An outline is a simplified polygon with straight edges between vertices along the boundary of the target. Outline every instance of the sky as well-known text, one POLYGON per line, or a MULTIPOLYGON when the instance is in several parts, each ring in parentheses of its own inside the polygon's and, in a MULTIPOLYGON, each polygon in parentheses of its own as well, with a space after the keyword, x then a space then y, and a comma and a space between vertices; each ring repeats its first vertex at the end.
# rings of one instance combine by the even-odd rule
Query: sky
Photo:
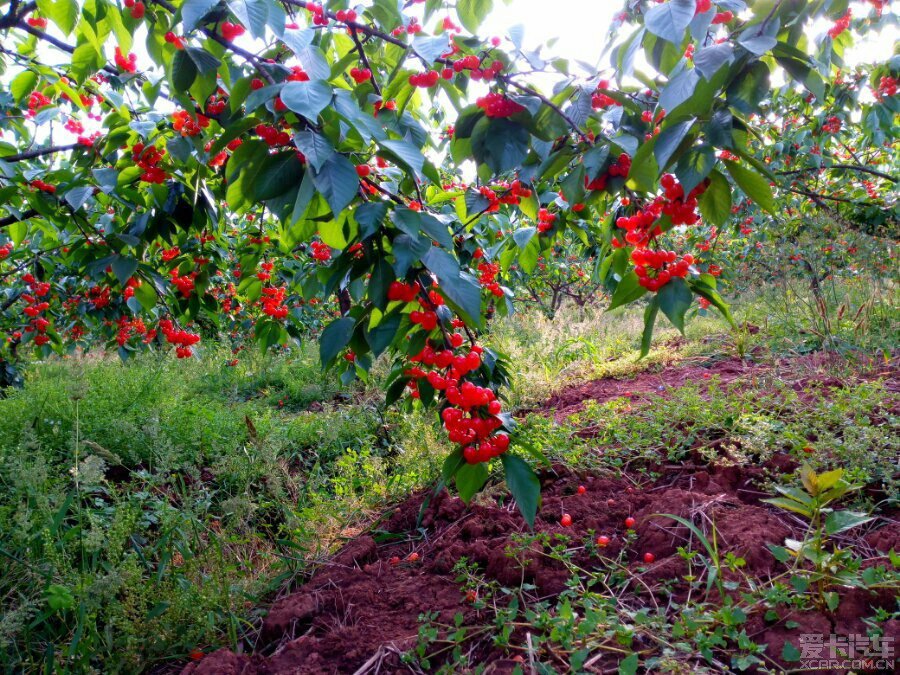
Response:
POLYGON ((495 8, 486 21, 485 34, 504 36, 511 26, 522 24, 525 28, 525 45, 531 48, 558 37, 556 42, 547 53, 554 56, 596 63, 604 47, 604 42, 614 15, 620 11, 624 3, 619 0, 512 0, 508 6, 499 1, 495 3, 495 8))

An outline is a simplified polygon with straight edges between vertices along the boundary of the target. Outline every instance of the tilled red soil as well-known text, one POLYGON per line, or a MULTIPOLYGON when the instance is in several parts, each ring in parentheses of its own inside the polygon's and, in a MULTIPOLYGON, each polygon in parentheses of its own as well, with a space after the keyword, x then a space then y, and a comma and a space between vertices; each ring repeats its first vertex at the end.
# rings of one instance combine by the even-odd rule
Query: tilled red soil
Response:
MULTIPOLYGON (((783 358, 770 363, 732 357, 706 359, 697 357, 675 367, 667 367, 660 370, 647 369, 629 377, 598 379, 567 388, 552 396, 540 409, 526 412, 552 411, 555 419, 562 420, 582 410, 587 401, 602 403, 616 398, 627 397, 639 402, 653 396, 664 396, 671 390, 693 384, 714 381, 722 387, 740 380, 751 383, 767 378, 775 378, 787 384, 804 399, 814 399, 826 388, 844 386, 847 382, 837 375, 847 363, 838 355, 820 352, 801 357, 783 358)), ((893 394, 900 394, 900 364, 896 357, 887 362, 877 358, 858 363, 853 378, 859 380, 884 379, 886 388, 893 394)))
MULTIPOLYGON (((396 533, 396 539, 363 535, 353 540, 304 585, 274 604, 264 621, 254 654, 239 654, 223 649, 185 667, 184 675, 249 675, 408 672, 398 656, 415 646, 422 613, 436 613, 438 622, 450 625, 458 612, 464 616, 464 626, 491 624, 491 615, 468 602, 452 568, 463 557, 478 565, 486 577, 510 588, 533 583, 536 597, 552 598, 565 589, 570 573, 564 565, 544 555, 540 543, 531 543, 523 567, 506 553, 518 536, 529 532, 509 500, 485 498, 467 508, 463 502, 443 491, 423 505, 428 495, 421 492, 398 506, 380 525, 379 533, 396 533)), ((656 483, 637 486, 628 476, 578 475, 559 465, 542 476, 542 501, 534 532, 569 535, 575 545, 601 533, 612 538, 600 557, 584 549, 576 550, 574 561, 584 569, 603 569, 622 553, 627 567, 634 573, 632 600, 647 588, 662 607, 672 598, 679 603, 687 595, 686 562, 676 549, 689 541, 689 529, 657 513, 675 514, 694 521, 702 530, 715 523, 721 558, 730 552, 746 560, 745 575, 763 581, 786 570, 767 549, 766 544, 783 545, 786 538, 802 538, 802 522, 762 503, 757 481, 767 472, 791 472, 797 464, 787 455, 778 455, 765 467, 671 467, 656 483), (625 552, 625 518, 634 517, 637 539, 625 552), (558 523, 563 512, 572 515, 572 527, 563 527, 558 523), (652 552, 656 561, 645 565, 643 555, 652 552)), ((800 634, 866 634, 865 618, 873 615, 876 608, 895 608, 894 593, 846 589, 834 614, 778 608, 778 620, 765 620, 763 610, 751 614, 745 626, 751 641, 767 645, 766 656, 780 665, 785 642, 797 645, 800 634)), ((646 374, 629 381, 604 380, 577 387, 554 398, 546 407, 573 412, 588 398, 605 400, 631 392, 657 393, 657 376, 669 388, 706 373, 671 368, 664 375, 646 374)), ((855 530, 853 544, 867 565, 888 565, 886 552, 900 549, 900 523, 895 512, 855 530)), ((473 657, 491 673, 509 673, 520 663, 486 640, 474 646, 473 657)), ((758 372, 761 367, 725 359, 712 367, 722 383, 758 372)), ((592 672, 615 672, 617 660, 613 655, 593 663, 592 672)), ((900 620, 884 624, 885 635, 900 643, 900 620)), ((828 370, 809 364, 827 382, 828 370)), ((650 648, 639 636, 634 649, 650 648)), ((811 376, 806 367, 802 376, 807 384, 811 376)), ((642 602, 654 604, 645 592, 642 602)))
MULTIPOLYGON (((443 492, 428 504, 420 525, 428 535, 419 541, 378 545, 370 535, 355 539, 305 585, 274 604, 264 622, 257 654, 239 655, 223 649, 184 669, 185 675, 354 673, 368 663, 378 663, 386 673, 402 669, 397 654, 415 646, 419 614, 437 612, 441 623, 451 623, 456 612, 464 614, 467 625, 483 625, 488 619, 470 606, 451 569, 463 555, 482 568, 486 577, 515 588, 522 582, 534 584, 540 597, 554 596, 564 590, 569 574, 563 565, 541 555, 538 544, 523 571, 505 552, 513 536, 527 531, 515 510, 494 504, 466 506, 457 498, 443 492), (411 552, 419 554, 418 562, 406 561, 411 552), (399 564, 390 562, 395 556, 404 559, 399 564)), ((746 560, 745 572, 761 580, 784 570, 766 548, 766 543, 783 544, 786 537, 799 535, 793 522, 759 502, 751 480, 763 470, 700 471, 667 477, 657 484, 635 490, 627 480, 574 475, 559 466, 543 480, 543 503, 534 529, 539 533, 563 533, 579 541, 591 531, 612 537, 603 555, 614 559, 622 548, 626 516, 636 518, 637 541, 625 554, 637 577, 665 602, 661 581, 675 580, 675 597, 687 591, 680 579, 688 571, 676 548, 686 543, 690 534, 683 526, 654 514, 669 513, 716 524, 721 555, 732 552, 746 560), (573 516, 573 526, 564 529, 558 522, 563 511, 573 516), (642 556, 652 551, 656 562, 644 566, 642 556), (576 494, 579 484, 587 488, 586 494, 576 494)), ((865 634, 864 618, 872 615, 875 607, 890 608, 896 602, 892 594, 855 591, 842 594, 842 601, 834 617, 813 612, 782 613, 778 622, 766 624, 761 615, 751 615, 747 630, 754 642, 769 644, 768 655, 778 662, 785 642, 805 633, 865 634)), ((900 549, 900 523, 881 520, 869 526, 861 543, 872 563, 886 564, 885 553, 892 548, 900 549)), ((420 494, 399 506, 383 526, 387 532, 413 532, 425 495, 420 494)), ((500 651, 484 645, 478 658, 493 665, 492 672, 508 672, 517 664, 500 651)), ((576 553, 576 562, 588 568, 604 565, 597 556, 576 553)), ((900 639, 900 621, 886 625, 886 633, 900 639)))

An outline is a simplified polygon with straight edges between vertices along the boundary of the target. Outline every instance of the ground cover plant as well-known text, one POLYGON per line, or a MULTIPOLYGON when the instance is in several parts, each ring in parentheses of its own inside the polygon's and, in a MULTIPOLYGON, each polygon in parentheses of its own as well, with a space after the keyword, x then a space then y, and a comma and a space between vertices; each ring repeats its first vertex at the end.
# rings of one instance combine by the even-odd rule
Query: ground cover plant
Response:
POLYGON ((517 671, 715 672, 788 668, 802 658, 793 634, 858 635, 890 645, 897 627, 896 149, 898 56, 878 47, 898 28, 890 2, 628 0, 596 37, 608 46, 596 65, 528 46, 522 25, 489 35, 493 0, 422 1, 168 0, 0 0, 0 448, 3 662, 9 671, 82 672, 198 672, 517 671))

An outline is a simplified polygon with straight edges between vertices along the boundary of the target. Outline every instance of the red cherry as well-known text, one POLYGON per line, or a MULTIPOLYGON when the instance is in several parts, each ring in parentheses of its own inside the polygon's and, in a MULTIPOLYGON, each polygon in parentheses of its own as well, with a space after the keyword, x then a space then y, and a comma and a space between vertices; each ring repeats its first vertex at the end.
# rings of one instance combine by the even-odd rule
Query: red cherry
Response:
POLYGON ((636 522, 636 521, 633 517, 629 517, 625 519, 624 523, 626 527, 627 528, 631 529, 635 526, 636 522))
POLYGON ((597 538, 596 542, 597 546, 603 548, 609 545, 610 541, 610 537, 602 535, 597 538))
POLYGON ((361 164, 356 166, 356 172, 359 177, 362 178, 369 176, 371 172, 371 167, 365 164, 361 164))
POLYGON ((586 492, 586 487, 582 485, 580 485, 577 489, 577 493, 580 494, 585 494, 586 492))
POLYGON ((572 525, 572 517, 566 513, 561 517, 560 524, 564 527, 568 527, 572 525))
POLYGON ((653 563, 655 559, 655 555, 652 553, 648 552, 644 554, 643 559, 645 563, 649 564, 653 563))

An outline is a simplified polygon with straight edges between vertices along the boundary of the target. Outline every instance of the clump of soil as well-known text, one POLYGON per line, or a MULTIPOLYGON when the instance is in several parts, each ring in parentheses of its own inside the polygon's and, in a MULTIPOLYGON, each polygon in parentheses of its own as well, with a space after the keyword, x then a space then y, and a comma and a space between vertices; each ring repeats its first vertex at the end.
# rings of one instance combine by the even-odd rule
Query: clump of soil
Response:
MULTIPOLYGON (((515 509, 494 502, 466 507, 461 500, 443 491, 422 508, 427 494, 419 494, 394 509, 383 529, 400 535, 414 531, 421 511, 425 539, 380 545, 368 534, 354 540, 296 592, 276 602, 263 623, 256 654, 247 655, 221 650, 185 668, 185 675, 354 673, 371 660, 391 672, 400 667, 399 654, 415 646, 420 614, 436 613, 438 622, 451 624, 456 613, 464 614, 466 624, 483 623, 454 579, 453 567, 462 556, 479 565, 487 577, 512 588, 523 582, 536 585, 537 596, 552 597, 564 590, 569 573, 564 566, 534 551, 520 565, 510 554, 514 536, 528 533, 515 509)), ((680 579, 688 571, 676 548, 688 544, 689 530, 673 520, 654 515, 664 513, 715 523, 721 555, 731 552, 746 560, 745 573, 762 580, 780 571, 780 565, 766 548, 767 543, 782 545, 787 537, 798 535, 793 521, 745 496, 739 487, 752 477, 753 470, 713 470, 665 477, 656 484, 634 489, 628 480, 575 474, 557 466, 543 478, 543 503, 534 527, 537 533, 564 534, 576 541, 588 538, 591 531, 612 538, 603 555, 614 559, 624 546, 625 518, 634 517, 637 540, 624 554, 643 584, 663 598, 662 581, 674 583, 676 597, 688 589, 680 579), (558 522, 563 511, 573 517, 573 526, 564 527, 558 522), (642 563, 646 552, 656 555, 653 564, 642 563), (581 484, 587 492, 577 494, 581 484)), ((757 616, 751 617, 752 640, 770 645, 768 655, 778 662, 785 642, 806 632, 866 633, 861 619, 872 614, 872 607, 891 607, 894 598, 855 590, 846 594, 835 617, 810 612, 787 615, 773 628, 757 616)), ((866 541, 877 556, 885 554, 884 543, 896 543, 900 528, 882 523, 871 526, 866 541)), ((479 657, 485 663, 507 663, 509 656, 488 646, 479 657)), ((597 557, 584 553, 576 557, 577 563, 590 567, 602 564, 597 557)))

